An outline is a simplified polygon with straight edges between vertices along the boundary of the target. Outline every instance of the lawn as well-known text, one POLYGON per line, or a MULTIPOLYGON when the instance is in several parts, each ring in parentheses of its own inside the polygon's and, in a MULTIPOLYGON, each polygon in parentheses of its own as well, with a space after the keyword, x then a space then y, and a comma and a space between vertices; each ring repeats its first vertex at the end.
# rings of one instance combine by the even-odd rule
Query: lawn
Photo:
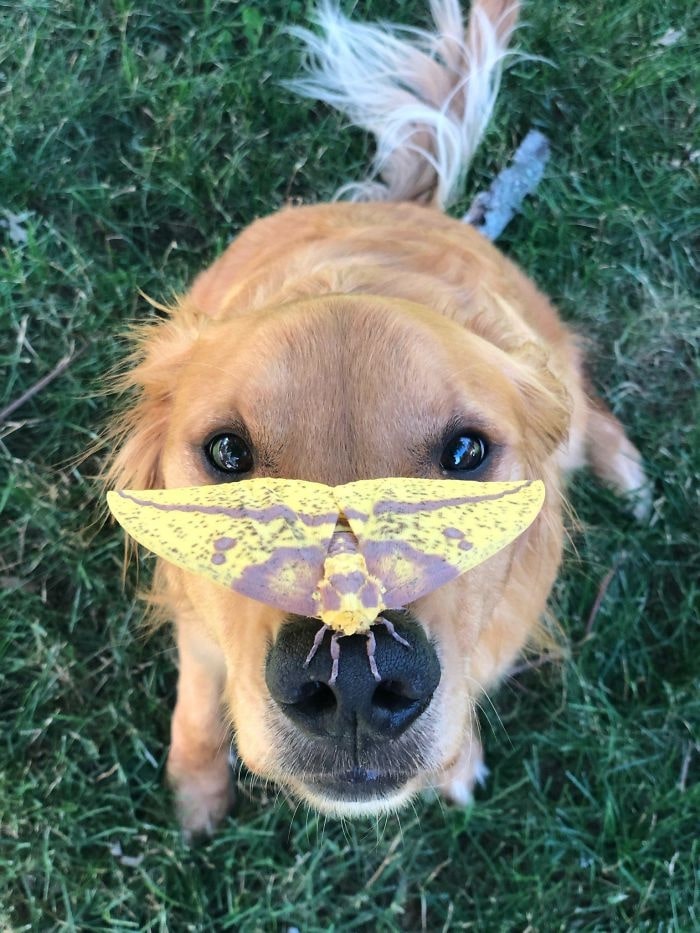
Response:
MULTIPOLYGON (((321 200, 362 171, 372 150, 367 139, 325 108, 293 98, 280 82, 295 73, 299 52, 283 27, 309 21, 305 1, 5 0, 0 5, 0 246, 0 410, 69 358, 62 372, 5 417, 0 427, 0 739, 0 930, 270 930, 687 931, 700 928, 699 762, 698 357, 697 253, 699 141, 691 69, 697 69, 699 17, 690 0, 531 0, 519 43, 535 60, 520 61, 505 75, 496 119, 467 183, 461 210, 506 162, 530 125, 550 136, 553 155, 541 187, 500 240, 587 339, 594 382, 640 446, 654 481, 653 515, 640 525, 587 474, 574 479, 570 497, 577 517, 552 605, 570 644, 566 661, 521 666, 482 711, 490 780, 468 812, 427 799, 381 823, 332 823, 287 802, 241 773, 235 814, 211 842, 188 849, 180 838, 162 780, 176 671, 168 631, 143 635, 135 571, 122 581, 122 535, 101 522, 101 493, 94 480, 105 453, 86 458, 118 403, 103 376, 124 356, 126 327, 155 313, 140 292, 166 302, 248 222, 287 203, 321 200)), ((425 24, 423 0, 360 0, 356 14, 425 24)))

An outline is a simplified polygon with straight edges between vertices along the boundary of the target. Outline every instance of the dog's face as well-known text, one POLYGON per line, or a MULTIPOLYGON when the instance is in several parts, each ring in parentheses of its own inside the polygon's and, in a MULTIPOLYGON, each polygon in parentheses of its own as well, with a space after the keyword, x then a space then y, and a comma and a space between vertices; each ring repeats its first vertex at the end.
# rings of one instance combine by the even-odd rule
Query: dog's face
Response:
MULTIPOLYGON (((167 406, 161 409, 157 483, 172 488, 270 475, 336 485, 361 479, 395 476, 499 481, 546 476, 554 438, 565 426, 538 423, 554 417, 549 394, 511 355, 426 307, 397 299, 330 296, 223 321, 210 321, 178 351, 177 364, 160 363, 167 406)), ((553 523, 553 511, 546 509, 529 531, 513 544, 461 577, 390 617, 398 638, 382 628, 376 630, 379 683, 370 673, 363 634, 341 639, 338 681, 329 685, 330 650, 328 634, 310 663, 305 663, 320 624, 312 619, 286 618, 284 614, 185 571, 166 567, 170 593, 180 612, 192 612, 226 657, 225 699, 241 757, 252 771, 288 787, 325 811, 354 814, 393 808, 454 761, 473 726, 472 698, 480 693, 478 651, 500 651, 499 644, 486 645, 481 635, 511 583, 513 560, 528 560, 543 523, 553 523)), ((545 571, 549 585, 557 564, 545 571)))

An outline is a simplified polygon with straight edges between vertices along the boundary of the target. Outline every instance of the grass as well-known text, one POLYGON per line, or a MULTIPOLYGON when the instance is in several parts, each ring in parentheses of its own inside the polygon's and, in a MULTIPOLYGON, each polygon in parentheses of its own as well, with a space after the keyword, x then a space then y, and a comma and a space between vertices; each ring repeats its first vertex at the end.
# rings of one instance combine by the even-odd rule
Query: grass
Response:
MULTIPOLYGON (((697 56, 698 17, 687 0, 597 0, 530 4, 520 44, 548 62, 521 62, 506 75, 496 122, 470 176, 464 204, 507 160, 517 141, 533 123, 549 135, 555 152, 541 189, 501 240, 588 339, 594 381, 642 449, 655 482, 654 513, 649 525, 635 526, 615 499, 585 475, 574 480, 571 497, 580 520, 553 601, 572 646, 567 662, 523 671, 504 685, 484 715, 485 746, 493 775, 470 812, 425 801, 381 825, 328 823, 242 778, 235 815, 209 844, 188 850, 179 838, 162 778, 176 674, 168 634, 140 637, 133 578, 122 588, 120 533, 96 524, 95 458, 76 467, 76 458, 96 440, 115 402, 104 393, 102 376, 125 352, 119 336, 128 322, 153 313, 137 290, 168 300, 246 224, 286 202, 321 200, 367 164, 368 141, 326 110, 291 98, 278 82, 295 71, 296 51, 281 27, 308 19, 306 2, 170 3, 161 0, 3 0, 0 72, 0 210, 21 217, 22 242, 2 227, 0 407, 17 398, 70 353, 70 367, 0 425, 0 710, 3 765, 0 774, 0 928, 10 930, 274 930, 685 931, 699 928, 698 547, 697 269, 691 251, 698 224, 696 177, 698 142, 691 75, 697 56)), ((424 22, 422 1, 359 3, 358 14, 424 22)))

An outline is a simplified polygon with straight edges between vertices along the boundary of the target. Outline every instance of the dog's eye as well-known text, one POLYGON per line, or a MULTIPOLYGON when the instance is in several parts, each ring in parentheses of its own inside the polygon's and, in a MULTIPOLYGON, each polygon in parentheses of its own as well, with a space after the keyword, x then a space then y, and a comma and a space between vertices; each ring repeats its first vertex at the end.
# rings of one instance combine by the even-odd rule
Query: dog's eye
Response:
POLYGON ((483 463, 487 456, 488 450, 485 441, 477 435, 464 434, 455 435, 444 447, 440 460, 440 467, 447 472, 462 472, 473 471, 483 463))
POLYGON ((253 467, 253 458, 250 448, 244 439, 235 434, 220 434, 211 439, 205 446, 205 453, 212 466, 218 471, 232 475, 239 475, 249 472, 253 467))

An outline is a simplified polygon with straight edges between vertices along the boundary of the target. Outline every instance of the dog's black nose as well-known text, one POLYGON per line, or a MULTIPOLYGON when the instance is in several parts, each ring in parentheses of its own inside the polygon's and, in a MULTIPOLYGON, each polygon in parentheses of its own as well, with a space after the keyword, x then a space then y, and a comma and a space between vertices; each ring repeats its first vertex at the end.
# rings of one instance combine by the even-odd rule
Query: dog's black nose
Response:
POLYGON ((347 738, 349 732, 357 730, 370 739, 395 738, 405 731, 426 709, 440 680, 440 667, 437 656, 420 625, 401 612, 386 612, 390 625, 377 624, 372 628, 375 644, 373 653, 378 681, 371 667, 372 640, 365 633, 337 638, 339 653, 336 677, 332 675, 331 634, 328 630, 311 660, 307 660, 321 623, 314 619, 296 618, 284 625, 267 658, 266 680, 271 696, 289 719, 307 734, 327 738, 347 738), (390 633, 393 627, 401 640, 390 633))

